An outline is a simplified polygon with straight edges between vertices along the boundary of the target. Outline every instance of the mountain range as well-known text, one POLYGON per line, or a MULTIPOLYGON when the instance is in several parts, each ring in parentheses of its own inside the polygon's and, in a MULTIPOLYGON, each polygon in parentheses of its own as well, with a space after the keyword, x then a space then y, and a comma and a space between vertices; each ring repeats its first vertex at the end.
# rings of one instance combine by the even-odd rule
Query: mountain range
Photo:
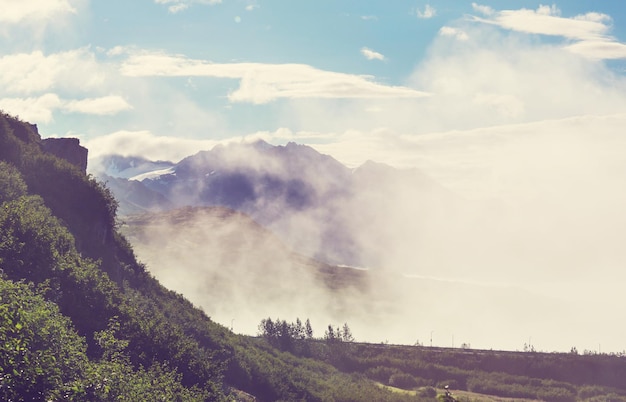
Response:
POLYGON ((402 170, 370 161, 355 169, 348 168, 329 156, 321 154, 309 146, 290 143, 284 146, 273 146, 263 141, 250 143, 236 143, 218 146, 209 151, 201 151, 176 163, 158 161, 154 162, 138 157, 125 157, 111 155, 99 158, 91 170, 106 183, 119 201, 121 214, 164 211, 187 206, 221 206, 242 212, 272 231, 296 251, 329 263, 362 266, 374 266, 382 263, 381 258, 372 251, 371 245, 381 241, 378 234, 383 220, 390 222, 400 230, 409 222, 413 224, 426 213, 431 214, 450 209, 451 204, 458 202, 459 198, 416 169, 402 170), (387 212, 397 210, 398 206, 402 207, 402 217, 387 212))

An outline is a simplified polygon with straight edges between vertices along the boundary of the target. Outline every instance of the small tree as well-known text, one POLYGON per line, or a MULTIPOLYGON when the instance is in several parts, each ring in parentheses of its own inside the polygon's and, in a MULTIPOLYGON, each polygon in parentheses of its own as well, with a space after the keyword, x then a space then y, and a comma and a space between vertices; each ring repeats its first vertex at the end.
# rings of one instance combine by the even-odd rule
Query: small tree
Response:
POLYGON ((277 337, 277 324, 276 326, 270 317, 266 319, 262 319, 259 325, 259 335, 265 338, 272 343, 272 340, 277 337))
POLYGON ((296 322, 294 328, 294 335, 296 339, 300 340, 304 340, 306 337, 305 327, 303 325, 300 319, 298 318, 297 317, 296 322))
POLYGON ((336 341, 336 337, 335 332, 332 326, 332 325, 329 324, 327 329, 325 332, 324 339, 325 339, 327 343, 333 343, 336 341))
POLYGON ((342 336, 342 340, 345 342, 354 342, 354 340, 355 340, 347 323, 344 323, 341 334, 342 336))
POLYGON ((309 319, 307 318, 306 322, 305 323, 305 331, 306 339, 310 340, 313 339, 313 330, 309 319))

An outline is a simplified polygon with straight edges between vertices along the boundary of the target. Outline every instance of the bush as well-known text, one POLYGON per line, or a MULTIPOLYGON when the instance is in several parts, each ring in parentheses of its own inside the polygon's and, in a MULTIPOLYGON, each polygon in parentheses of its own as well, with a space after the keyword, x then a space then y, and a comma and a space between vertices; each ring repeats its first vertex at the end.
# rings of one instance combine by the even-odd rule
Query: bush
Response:
POLYGON ((4 202, 11 201, 20 197, 27 194, 27 187, 18 169, 12 165, 3 161, 0 161, 0 205, 4 202))
POLYGON ((419 397, 430 398, 434 398, 437 396, 437 392, 434 387, 427 386, 429 387, 424 387, 418 390, 417 394, 419 397))
POLYGON ((409 389, 415 387, 417 383, 414 377, 409 374, 403 373, 397 373, 390 376, 388 383, 392 386, 405 389, 409 389))

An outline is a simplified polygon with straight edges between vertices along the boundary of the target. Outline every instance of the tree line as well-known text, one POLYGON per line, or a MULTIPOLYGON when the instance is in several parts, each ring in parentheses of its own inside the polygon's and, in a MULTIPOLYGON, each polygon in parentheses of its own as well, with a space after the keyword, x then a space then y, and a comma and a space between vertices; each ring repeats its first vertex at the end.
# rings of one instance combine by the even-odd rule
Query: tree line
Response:
POLYGON ((283 351, 294 352, 309 350, 309 342, 315 340, 323 340, 328 344, 347 343, 356 341, 347 323, 340 327, 329 324, 322 338, 315 338, 311 324, 309 319, 307 318, 304 324, 298 317, 295 322, 289 322, 278 318, 273 320, 269 317, 265 319, 262 319, 258 327, 260 336, 266 340, 270 345, 283 351))

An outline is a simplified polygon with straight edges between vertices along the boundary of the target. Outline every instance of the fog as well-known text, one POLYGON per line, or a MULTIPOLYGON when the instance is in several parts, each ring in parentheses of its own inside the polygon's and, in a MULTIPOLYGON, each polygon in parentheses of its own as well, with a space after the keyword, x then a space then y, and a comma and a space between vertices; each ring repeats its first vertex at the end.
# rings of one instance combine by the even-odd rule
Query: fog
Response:
MULTIPOLYGON (((230 219, 214 219, 205 225, 163 226, 141 241, 133 240, 139 256, 165 285, 186 295, 216 320, 240 333, 255 334, 258 321, 269 316, 290 320, 310 318, 319 337, 326 325, 348 322, 357 340, 433 345, 520 350, 527 344, 544 351, 623 351, 626 328, 619 320, 623 297, 626 226, 626 160, 625 156, 626 83, 602 61, 577 56, 558 43, 540 44, 531 37, 461 21, 453 29, 466 35, 441 35, 432 44, 429 56, 415 68, 405 84, 432 95, 423 99, 366 101, 295 100, 282 104, 281 128, 273 132, 253 133, 242 141, 262 138, 276 145, 291 141, 306 144, 354 169, 369 159, 403 169, 417 169, 391 180, 381 169, 358 175, 358 168, 349 176, 358 183, 346 194, 333 196, 339 178, 316 161, 306 173, 247 154, 232 159, 284 179, 302 174, 318 201, 301 209, 290 207, 283 196, 259 197, 244 209, 275 234, 270 246, 230 219), (365 269, 365 283, 331 290, 314 269, 295 262, 286 249, 365 269), (229 238, 237 241, 226 248, 223 243, 229 238)), ((173 136, 164 144, 163 138, 142 136, 140 141, 119 134, 98 139, 99 153, 118 148, 121 135, 126 149, 150 149, 155 158, 167 159, 167 154, 178 150, 173 136)), ((195 149, 208 149, 207 144, 198 142, 195 149)), ((195 147, 187 140, 185 150, 195 147)))
MULTIPOLYGON (((625 330, 615 319, 623 298, 619 289, 625 275, 619 267, 625 259, 626 216, 622 213, 626 192, 622 178, 626 167, 618 152, 621 141, 617 123, 624 117, 565 119, 538 127, 534 124, 495 128, 469 133, 442 133, 425 138, 417 145, 425 150, 438 140, 437 152, 445 152, 442 143, 452 152, 469 135, 479 138, 500 137, 482 157, 490 156, 490 178, 500 190, 487 199, 477 199, 445 186, 418 170, 399 170, 371 163, 351 171, 335 170, 337 162, 304 157, 294 151, 285 162, 241 144, 224 147, 226 166, 243 166, 288 182, 295 177, 303 178, 314 203, 293 206, 287 193, 269 193, 257 184, 255 203, 241 206, 249 215, 265 224, 265 229, 244 215, 188 210, 146 220, 151 223, 140 231, 130 219, 130 237, 139 257, 165 286, 182 293, 217 321, 239 333, 255 335, 261 318, 310 319, 319 337, 327 325, 349 323, 357 340, 374 342, 417 343, 432 345, 519 350, 529 343, 538 350, 551 351, 587 350, 620 351, 625 330), (331 268, 349 274, 332 277, 320 273, 324 265, 295 257, 290 251, 356 267, 331 268), (603 129, 598 135, 589 126, 603 129)), ((189 191, 185 200, 195 199, 189 191)))

